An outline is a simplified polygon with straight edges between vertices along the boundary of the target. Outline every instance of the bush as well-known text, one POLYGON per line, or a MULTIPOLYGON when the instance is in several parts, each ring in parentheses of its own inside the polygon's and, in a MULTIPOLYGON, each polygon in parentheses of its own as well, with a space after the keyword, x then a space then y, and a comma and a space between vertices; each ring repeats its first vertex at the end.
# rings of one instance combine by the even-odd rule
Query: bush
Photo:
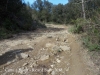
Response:
POLYGON ((91 42, 90 37, 86 36, 88 37, 84 37, 83 40, 83 44, 88 48, 89 48, 90 51, 96 51, 100 50, 100 45, 97 43, 92 43, 92 40, 91 42))
POLYGON ((79 33, 83 32, 83 30, 82 26, 78 25, 76 26, 74 26, 73 32, 75 33, 79 33))
POLYGON ((80 33, 84 31, 83 26, 85 22, 85 20, 80 18, 74 21, 73 19, 72 21, 74 25, 72 29, 71 28, 71 32, 76 33, 80 33))
POLYGON ((6 29, 4 28, 0 28, 0 39, 4 39, 9 38, 11 37, 11 33, 6 29))
POLYGON ((2 25, 4 28, 5 26, 5 29, 13 31, 11 30, 15 30, 12 28, 14 27, 12 22, 8 19, 6 18, 2 25))

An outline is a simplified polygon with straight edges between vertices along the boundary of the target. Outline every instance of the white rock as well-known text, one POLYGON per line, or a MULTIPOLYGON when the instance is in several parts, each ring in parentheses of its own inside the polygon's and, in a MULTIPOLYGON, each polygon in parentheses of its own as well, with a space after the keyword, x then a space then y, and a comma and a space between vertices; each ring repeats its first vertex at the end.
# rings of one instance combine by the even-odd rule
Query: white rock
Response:
POLYGON ((24 59, 29 57, 29 55, 25 53, 21 53, 20 55, 22 59, 23 58, 24 59))
POLYGON ((12 63, 11 61, 8 61, 7 64, 8 65, 12 63))
POLYGON ((42 48, 42 50, 45 50, 45 48, 42 48))
POLYGON ((28 64, 29 63, 24 63, 23 66, 27 66, 28 64))
POLYGON ((60 63, 61 61, 62 60, 56 59, 57 63, 60 63))
POLYGON ((19 68, 18 73, 23 74, 24 72, 22 68, 19 68))
POLYGON ((68 43, 68 39, 67 39, 63 41, 66 43, 68 43))
POLYGON ((0 54, 1 57, 3 54, 0 54))
POLYGON ((36 63, 36 62, 33 63, 29 66, 32 68, 38 66, 36 63))
POLYGON ((60 48, 64 51, 69 51, 70 49, 70 47, 66 46, 60 46, 60 48))
POLYGON ((29 71, 27 67, 23 68, 25 67, 20 68, 18 69, 18 73, 23 74, 27 73, 29 71))
POLYGON ((50 65, 52 69, 54 66, 54 65, 50 65))
POLYGON ((49 75, 52 71, 52 70, 51 68, 47 70, 47 71, 49 75))
POLYGON ((56 75, 54 70, 53 72, 52 70, 51 75, 56 75))
POLYGON ((52 46, 52 44, 51 43, 47 43, 46 46, 47 48, 52 46))
POLYGON ((47 38, 52 38, 52 36, 47 36, 47 38))
POLYGON ((41 56, 40 60, 43 61, 49 59, 49 55, 45 55, 41 56))
POLYGON ((55 41, 59 41, 59 37, 55 39, 57 40, 55 41))
POLYGON ((67 31, 64 33, 69 34, 69 32, 67 31))
POLYGON ((62 50, 59 46, 55 46, 52 48, 52 52, 55 54, 58 52, 62 52, 62 50))

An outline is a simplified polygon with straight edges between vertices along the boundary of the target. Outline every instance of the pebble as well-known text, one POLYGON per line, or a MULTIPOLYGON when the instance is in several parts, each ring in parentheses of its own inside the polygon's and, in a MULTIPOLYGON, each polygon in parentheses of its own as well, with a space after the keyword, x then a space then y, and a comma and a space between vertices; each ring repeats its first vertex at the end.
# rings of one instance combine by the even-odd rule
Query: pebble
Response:
POLYGON ((28 64, 29 63, 24 63, 23 66, 27 66, 28 64))

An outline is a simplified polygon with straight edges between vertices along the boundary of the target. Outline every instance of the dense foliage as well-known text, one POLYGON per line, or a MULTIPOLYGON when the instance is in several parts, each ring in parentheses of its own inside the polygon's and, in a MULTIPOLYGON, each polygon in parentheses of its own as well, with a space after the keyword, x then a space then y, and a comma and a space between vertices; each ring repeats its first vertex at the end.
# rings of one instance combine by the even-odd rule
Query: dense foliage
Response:
POLYGON ((34 18, 32 18, 32 11, 31 13, 32 9, 33 8, 31 8, 29 3, 25 4, 22 0, 2 0, 0 3, 0 39, 5 38, 12 37, 10 36, 14 33, 18 33, 22 31, 31 30, 33 30, 40 26, 41 26, 39 22, 34 20, 34 18))
MULTIPOLYGON (((82 17, 82 13, 81 10, 83 10, 79 7, 81 7, 81 4, 75 4, 74 1, 76 0, 72 1, 74 0, 68 1, 70 2, 64 5, 62 4, 55 5, 50 2, 47 0, 37 0, 32 4, 32 8, 33 10, 32 11, 33 15, 37 21, 38 20, 44 22, 50 22, 63 24, 64 23, 65 24, 70 23, 74 20, 78 18, 82 17)), ((75 1, 78 2, 77 0, 75 1)))
MULTIPOLYGON (((96 50, 96 51, 100 50, 100 0, 84 0, 84 6, 86 17, 85 15, 86 19, 82 19, 82 17, 78 18, 80 17, 76 17, 76 21, 75 19, 73 20, 74 28, 73 27, 71 31, 73 31, 75 33, 80 33, 85 32, 86 33, 83 37, 82 35, 83 39, 83 44, 87 47, 92 51, 96 50)), ((72 3, 76 5, 80 5, 80 7, 82 7, 81 4, 81 0, 69 0, 69 3, 72 3)), ((81 11, 81 17, 83 15, 82 11, 83 10, 78 8, 79 11, 81 11)), ((80 15, 80 12, 76 11, 78 15, 79 13, 80 15)), ((72 10, 74 10, 78 7, 74 6, 75 9, 72 10)))

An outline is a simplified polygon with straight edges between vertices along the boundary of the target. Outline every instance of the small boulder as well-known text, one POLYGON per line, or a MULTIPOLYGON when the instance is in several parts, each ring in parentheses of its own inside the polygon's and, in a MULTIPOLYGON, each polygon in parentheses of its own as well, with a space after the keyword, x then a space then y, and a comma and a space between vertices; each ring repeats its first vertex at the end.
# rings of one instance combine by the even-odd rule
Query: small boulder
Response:
POLYGON ((51 68, 47 70, 47 71, 49 75, 52 71, 52 70, 51 68))
POLYGON ((52 44, 51 43, 47 43, 46 46, 47 48, 52 46, 52 44))
POLYGON ((48 55, 44 55, 42 56, 41 56, 40 60, 43 61, 47 60, 47 58, 48 60, 50 56, 48 55))
POLYGON ((59 46, 56 46, 52 47, 51 52, 54 54, 52 55, 57 55, 57 54, 62 52, 63 51, 59 46))
POLYGON ((52 36, 47 36, 47 38, 52 38, 52 36))
POLYGON ((54 69, 54 65, 50 65, 52 69, 53 67, 54 69))
POLYGON ((60 46, 60 48, 64 51, 70 51, 70 47, 66 46, 60 46))
POLYGON ((21 68, 19 68, 18 71, 18 73, 23 74, 24 72, 25 71, 21 68))
POLYGON ((23 58, 24 59, 29 57, 29 55, 25 53, 21 53, 20 55, 22 59, 23 58))
POLYGON ((52 70, 51 75, 56 75, 55 71, 53 71, 52 70))
POLYGON ((1 57, 3 54, 0 54, 1 57))
POLYGON ((60 63, 61 61, 62 60, 56 59, 57 63, 60 63))

